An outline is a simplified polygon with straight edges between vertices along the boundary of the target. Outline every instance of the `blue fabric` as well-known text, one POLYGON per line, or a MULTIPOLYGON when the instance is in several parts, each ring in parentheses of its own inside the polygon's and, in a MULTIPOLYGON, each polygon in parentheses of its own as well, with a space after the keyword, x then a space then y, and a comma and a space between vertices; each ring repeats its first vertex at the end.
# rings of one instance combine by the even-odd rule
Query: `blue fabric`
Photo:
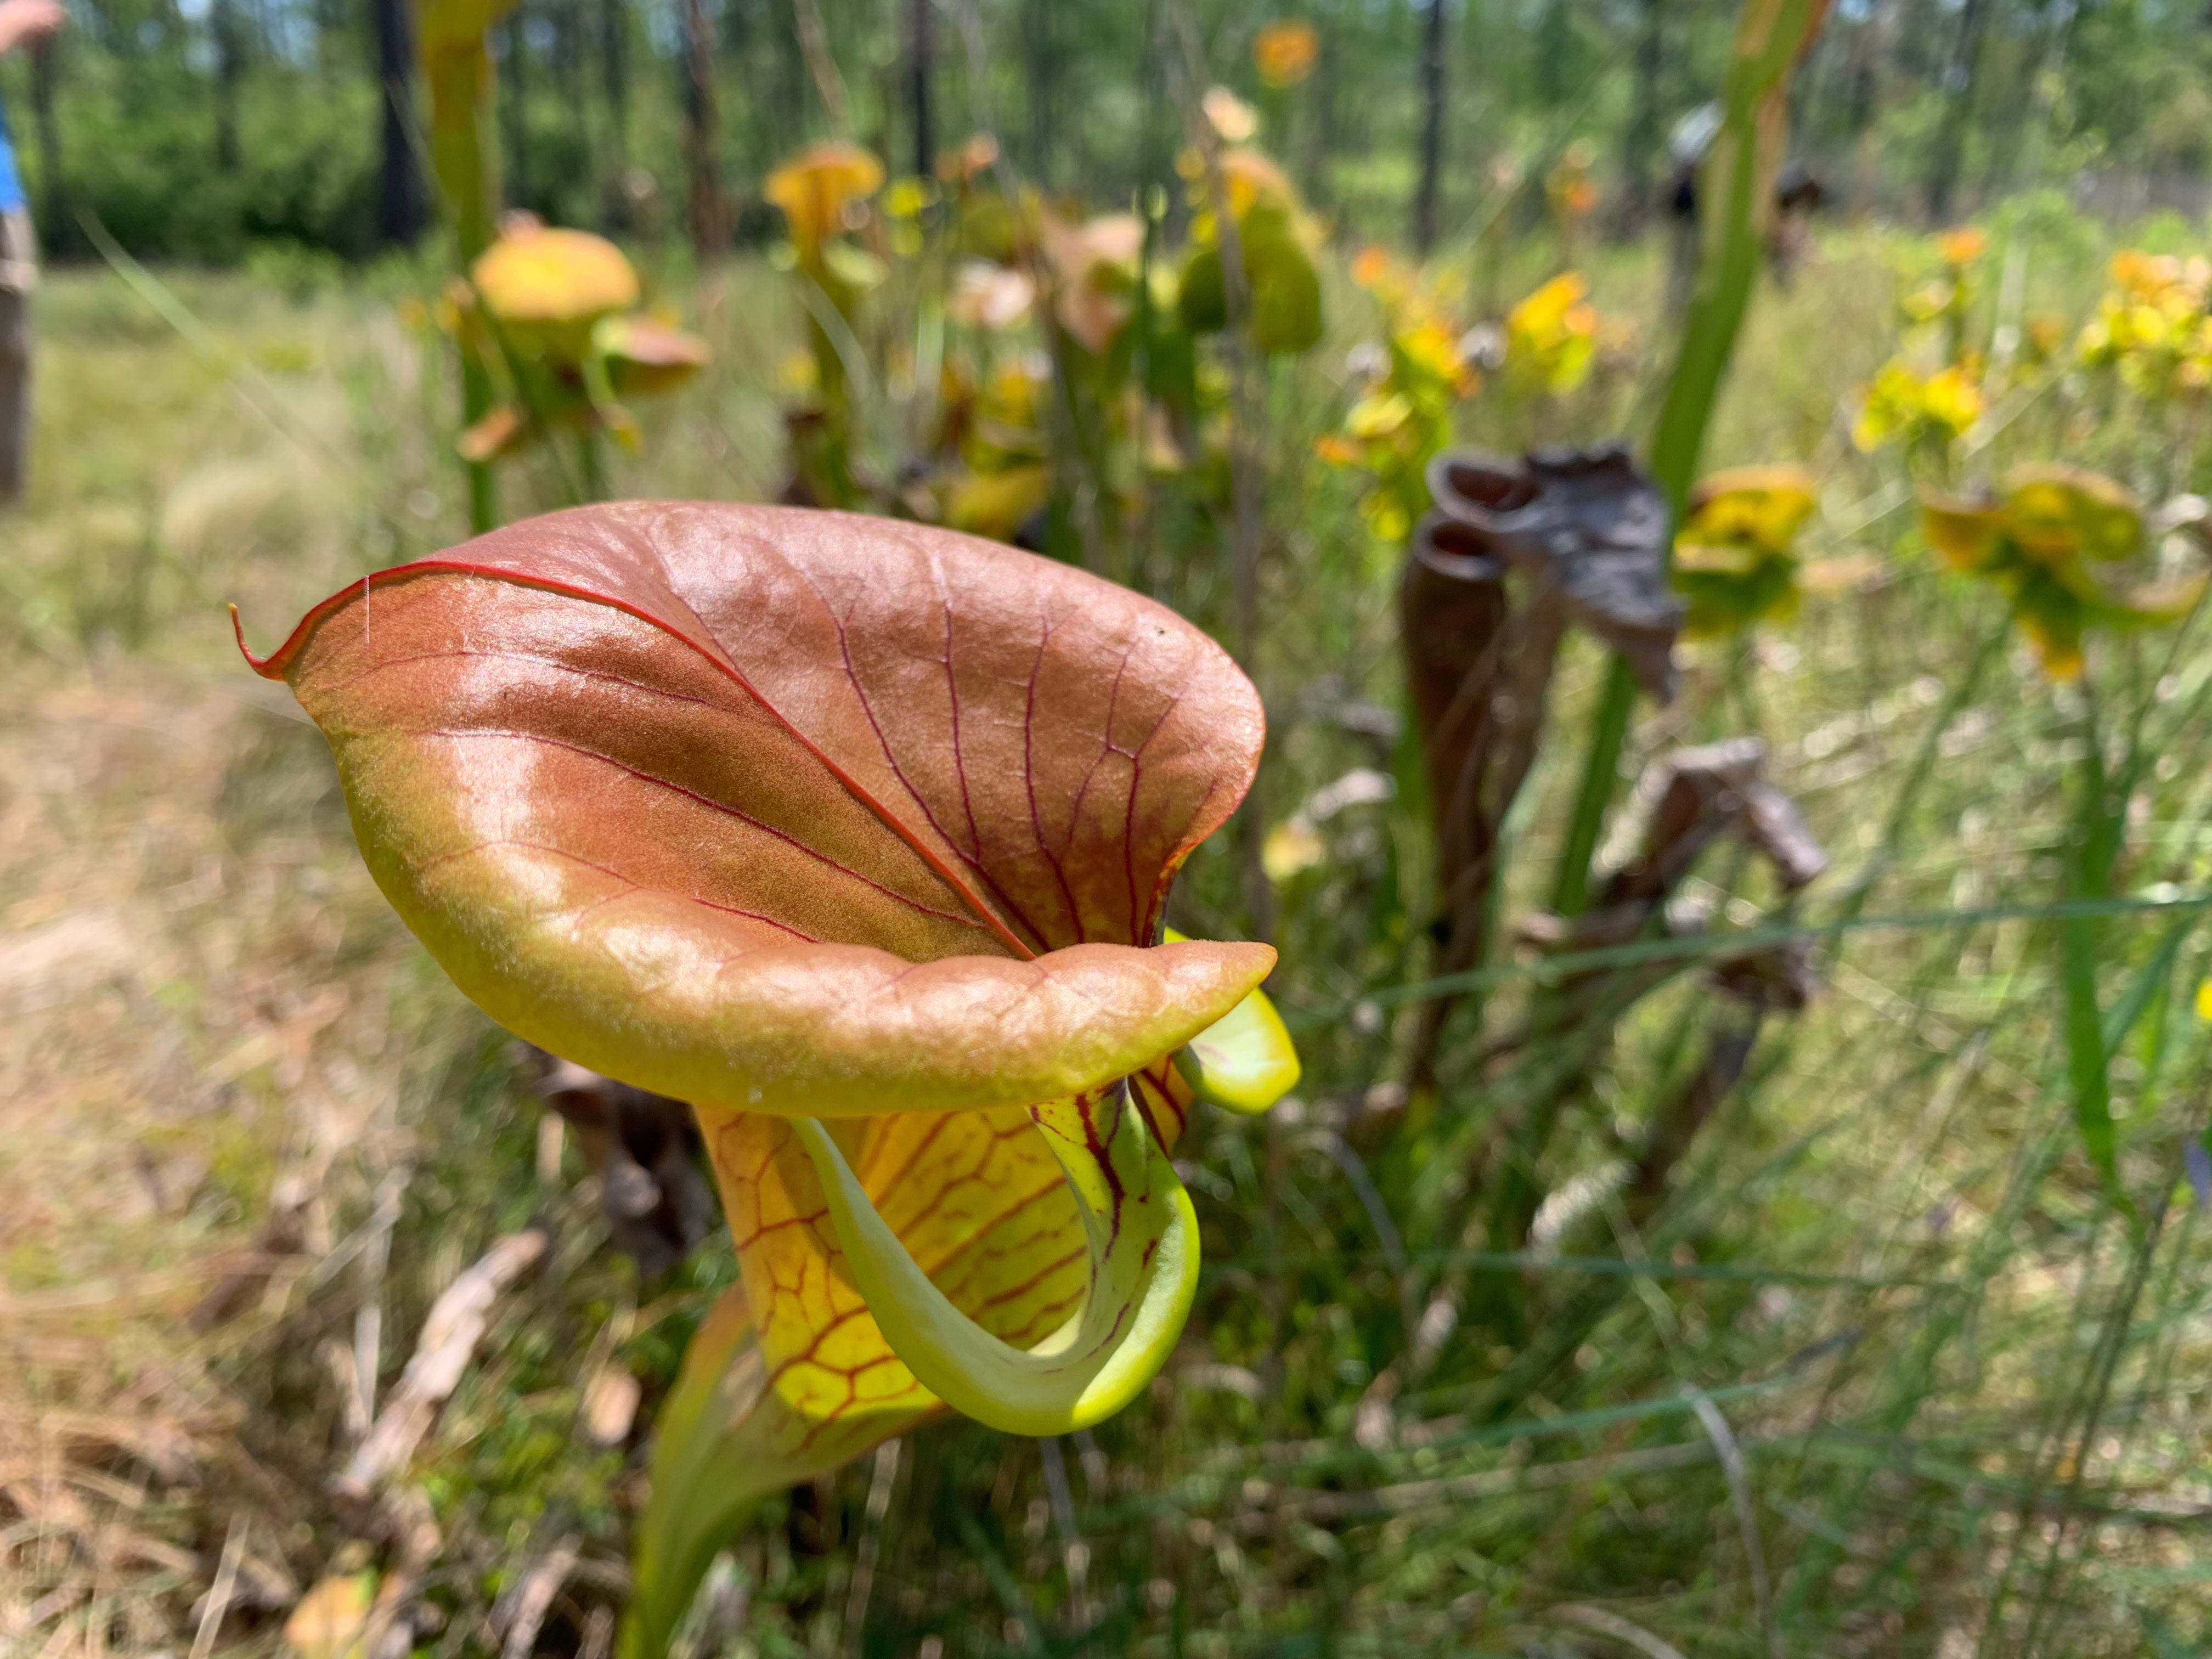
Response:
POLYGON ((5 118, 4 107, 0 107, 0 211, 21 210, 27 205, 16 165, 14 149, 5 118))

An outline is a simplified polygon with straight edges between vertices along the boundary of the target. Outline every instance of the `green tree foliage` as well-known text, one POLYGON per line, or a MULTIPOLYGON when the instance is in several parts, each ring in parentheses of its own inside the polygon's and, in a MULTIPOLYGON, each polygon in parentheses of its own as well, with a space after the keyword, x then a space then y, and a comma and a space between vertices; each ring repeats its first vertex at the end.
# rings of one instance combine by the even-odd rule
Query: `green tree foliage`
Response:
MULTIPOLYGON (((133 252, 205 262, 235 261, 257 240, 280 239, 355 259, 378 246, 381 104, 373 0, 73 0, 74 27, 51 63, 53 145, 33 118, 33 66, 11 62, 0 76, 50 247, 82 248, 77 215, 89 212, 133 252)), ((1796 94, 1800 153, 1847 202, 1916 213, 1958 214, 2005 190, 2087 167, 2130 207, 2148 196, 2194 212, 2190 182, 2212 155, 2211 40, 2191 9, 1862 0, 1838 7, 1796 94)), ((1499 212, 1511 181, 1534 182, 1571 140, 1589 139, 1607 159, 1605 224, 1630 224, 1670 173, 1664 129, 1718 91, 1733 8, 1719 1, 1553 0, 1520 8, 1440 0, 1444 58, 1433 234, 1445 246, 1499 212)), ((498 33, 507 200, 559 222, 672 239, 699 222, 687 133, 686 8, 670 0, 529 0, 498 33)), ((1124 201, 1165 175, 1179 125, 1166 93, 1177 47, 1162 5, 1044 6, 1034 0, 972 0, 942 14, 925 88, 937 147, 988 127, 1025 178, 1099 202, 1124 201)), ((1189 8, 1213 72, 1261 108, 1267 141, 1346 238, 1401 237, 1421 190, 1429 9, 1423 0, 1327 0, 1279 9, 1316 27, 1321 65, 1302 85, 1269 88, 1251 64, 1252 40, 1279 9, 1199 0, 1189 8)), ((850 137, 910 166, 916 129, 912 0, 702 0, 719 122, 711 158, 738 240, 774 234, 758 180, 802 138, 850 137)))

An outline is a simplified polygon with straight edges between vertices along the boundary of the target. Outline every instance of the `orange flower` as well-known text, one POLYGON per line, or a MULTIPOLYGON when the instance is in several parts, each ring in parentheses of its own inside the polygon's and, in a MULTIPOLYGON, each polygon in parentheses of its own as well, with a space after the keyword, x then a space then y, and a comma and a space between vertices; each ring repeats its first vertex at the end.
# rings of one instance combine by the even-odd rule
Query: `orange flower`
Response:
POLYGON ((939 176, 948 182, 966 185, 996 164, 1001 150, 995 137, 987 133, 975 133, 957 148, 940 154, 935 167, 939 176))
POLYGON ((1318 33, 1310 23, 1297 20, 1280 20, 1263 27, 1255 37, 1252 50, 1253 62, 1262 81, 1271 87, 1283 88, 1300 83, 1310 76, 1317 64, 1320 47, 1318 33))
POLYGON ((1388 251, 1380 245, 1371 244, 1361 250, 1352 261, 1351 273, 1356 284, 1364 289, 1375 289, 1381 286, 1390 275, 1391 261, 1388 251))
POLYGON ((1945 264, 1955 269, 1972 264, 1982 258, 1987 248, 1986 234, 1978 228, 1970 226, 1957 228, 1943 234, 1938 240, 1939 251, 1945 264))

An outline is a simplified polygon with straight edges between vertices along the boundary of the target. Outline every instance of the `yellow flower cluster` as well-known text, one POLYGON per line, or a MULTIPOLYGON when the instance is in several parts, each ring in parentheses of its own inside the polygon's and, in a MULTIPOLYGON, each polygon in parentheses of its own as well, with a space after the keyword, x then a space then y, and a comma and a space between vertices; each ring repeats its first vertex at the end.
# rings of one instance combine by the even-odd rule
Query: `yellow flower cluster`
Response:
POLYGON ((1356 368, 1363 380, 1362 395, 1352 404, 1337 431, 1322 436, 1316 448, 1325 461, 1366 471, 1374 479, 1360 503, 1370 532, 1379 543, 1402 543, 1430 502, 1424 473, 1429 460, 1451 441, 1453 412, 1459 403, 1480 389, 1483 377, 1469 350, 1467 335, 1409 270, 1372 246, 1355 258, 1353 279, 1376 297, 1384 313, 1385 329, 1381 348, 1363 347, 1356 368))
POLYGON ((1587 379, 1594 361, 1601 325, 1600 313, 1588 300, 1588 283, 1578 272, 1569 271, 1541 285, 1510 310, 1506 321, 1505 376, 1509 385, 1524 395, 1540 393, 1559 395, 1572 392, 1587 379))
POLYGON ((2200 257, 2186 260, 2130 250, 2115 255, 2111 269, 2114 287, 2105 294, 2075 342, 2075 357, 2086 367, 2114 370, 2130 389, 2145 397, 2161 399, 2201 394, 2212 386, 2212 316, 2208 316, 2208 295, 2212 295, 2212 264, 2200 257))
POLYGON ((1861 405, 1851 431, 1856 447, 1869 453, 1894 443, 1903 443, 1908 450, 1941 449, 1960 436, 1981 417, 1986 404, 1978 385, 1978 363, 1972 358, 1923 375, 1900 355, 1883 366, 1872 383, 1863 390, 1861 405))

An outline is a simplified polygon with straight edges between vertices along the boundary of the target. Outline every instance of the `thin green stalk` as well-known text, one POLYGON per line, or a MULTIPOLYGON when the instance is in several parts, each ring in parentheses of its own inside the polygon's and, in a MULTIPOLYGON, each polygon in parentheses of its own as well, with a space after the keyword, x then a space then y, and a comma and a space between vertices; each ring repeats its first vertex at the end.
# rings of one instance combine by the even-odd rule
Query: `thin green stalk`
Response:
MULTIPOLYGON (((1650 447, 1650 468, 1679 520, 1694 478, 1712 412, 1753 291, 1770 209, 1771 181, 1786 142, 1786 99, 1791 72, 1811 43, 1826 9, 1820 0, 1748 0, 1739 18, 1732 60, 1724 89, 1723 125, 1699 185, 1709 211, 1698 285, 1650 447)), ((1553 909, 1563 916, 1578 915, 1588 902, 1589 861, 1596 848, 1632 713, 1636 682, 1619 657, 1613 659, 1595 716, 1579 788, 1555 878, 1553 909)))
MULTIPOLYGON (((2108 1310, 2093 1367, 2094 1382, 2080 1429, 2072 1440, 2076 1449, 2074 1466, 2065 1488, 2069 1500, 2079 1498, 2111 1396, 2112 1381, 2126 1346, 2131 1322, 2150 1275, 2182 1160, 2178 1148, 2167 1178, 2161 1185, 2147 1224, 2136 1230, 2130 1273, 2119 1298, 2108 1310)), ((2027 1635, 2017 1650, 2033 1654, 2053 1595, 2072 1515, 2063 1511, 2058 1534, 2049 1542, 2027 1635)), ((1996 1629, 2001 1600, 1993 1597, 1987 1629, 1996 1629)), ((2030 1536, 2024 1515, 2018 1535, 2030 1536)))
MULTIPOLYGON (((447 19, 424 7, 421 53, 430 97, 430 149, 434 171, 451 223, 459 262, 465 273, 491 242, 500 193, 497 141, 491 130, 496 89, 494 71, 481 26, 472 31, 459 18, 447 19)), ((497 526, 499 517, 495 477, 489 463, 465 463, 471 530, 480 534, 497 526)), ((494 392, 488 368, 465 350, 461 355, 464 423, 472 427, 492 410, 494 392)))
POLYGON ((579 450, 583 495, 586 501, 595 502, 607 499, 607 485, 605 475, 603 441, 597 428, 588 427, 579 434, 579 450))
MULTIPOLYGON (((2096 985, 2104 930, 2101 918, 2087 913, 2068 916, 2060 925, 2061 968, 2067 1066, 2076 1128, 2113 1201, 2125 1211, 2130 1207, 2118 1183, 2115 1130, 2111 1109, 2109 1057, 2096 985)), ((2084 750, 2077 775, 2077 797, 2063 855, 2063 899, 2076 902, 2107 899, 2120 827, 2112 807, 2094 702, 2088 702, 2082 717, 2084 750)))
POLYGON ((1624 657, 1613 656, 1599 705, 1592 720, 1589 746, 1557 870, 1552 908, 1564 918, 1579 915, 1587 908, 1591 866, 1601 834, 1631 719, 1636 688, 1633 673, 1624 657))

